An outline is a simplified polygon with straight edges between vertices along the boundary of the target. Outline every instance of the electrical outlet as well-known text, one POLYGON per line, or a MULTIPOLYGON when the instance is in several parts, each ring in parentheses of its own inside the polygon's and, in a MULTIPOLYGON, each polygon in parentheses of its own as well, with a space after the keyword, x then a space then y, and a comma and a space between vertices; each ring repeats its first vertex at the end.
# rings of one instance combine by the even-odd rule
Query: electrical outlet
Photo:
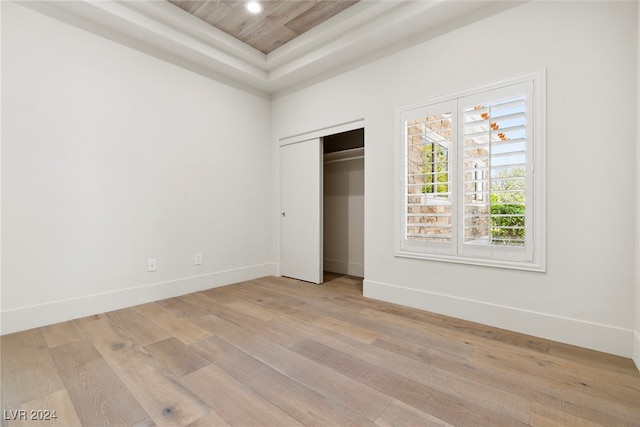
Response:
POLYGON ((157 270, 157 266, 156 259, 148 259, 147 262, 148 271, 151 272, 153 272, 157 270))
POLYGON ((201 265, 202 263, 202 253, 196 253, 194 258, 195 260, 195 265, 201 265))

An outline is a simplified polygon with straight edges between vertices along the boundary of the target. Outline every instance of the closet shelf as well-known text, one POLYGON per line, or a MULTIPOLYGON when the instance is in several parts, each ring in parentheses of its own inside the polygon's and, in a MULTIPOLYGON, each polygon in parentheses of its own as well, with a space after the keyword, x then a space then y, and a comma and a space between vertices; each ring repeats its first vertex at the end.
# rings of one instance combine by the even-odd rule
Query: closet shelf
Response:
POLYGON ((324 154, 324 163, 330 163, 334 162, 352 160, 357 159, 364 158, 364 147, 357 148, 339 151, 324 154))

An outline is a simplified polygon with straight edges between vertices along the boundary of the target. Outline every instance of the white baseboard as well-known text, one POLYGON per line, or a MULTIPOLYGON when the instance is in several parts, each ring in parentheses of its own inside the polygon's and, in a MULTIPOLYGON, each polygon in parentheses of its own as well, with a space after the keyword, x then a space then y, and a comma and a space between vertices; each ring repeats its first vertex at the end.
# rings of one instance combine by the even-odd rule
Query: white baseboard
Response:
POLYGON ((0 313, 2 318, 1 331, 2 335, 110 311, 222 286, 238 282, 276 274, 276 264, 267 263, 253 266, 189 277, 97 294, 6 310, 0 313))
POLYGON ((475 322, 595 350, 626 357, 634 357, 636 365, 640 367, 640 342, 636 332, 634 347, 633 343, 633 331, 621 328, 520 309, 413 289, 364 279, 364 297, 381 300, 475 322))
POLYGON ((324 261, 323 269, 326 271, 354 276, 359 277, 364 277, 364 263, 356 263, 338 260, 325 259, 324 261))
POLYGON ((640 371, 640 331, 635 331, 633 334, 633 360, 638 370, 640 371))

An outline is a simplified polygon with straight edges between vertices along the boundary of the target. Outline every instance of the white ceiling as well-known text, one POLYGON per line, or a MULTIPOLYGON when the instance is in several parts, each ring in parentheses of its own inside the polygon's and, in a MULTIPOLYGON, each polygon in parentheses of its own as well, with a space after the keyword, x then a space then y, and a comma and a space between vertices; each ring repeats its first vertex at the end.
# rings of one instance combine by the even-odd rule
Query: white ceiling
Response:
POLYGON ((265 96, 281 93, 386 55, 401 47, 406 47, 522 3, 521 1, 464 0, 363 0, 323 23, 268 54, 264 54, 164 0, 104 1, 77 1, 21 2, 21 4, 91 32, 126 45, 206 76, 265 96))

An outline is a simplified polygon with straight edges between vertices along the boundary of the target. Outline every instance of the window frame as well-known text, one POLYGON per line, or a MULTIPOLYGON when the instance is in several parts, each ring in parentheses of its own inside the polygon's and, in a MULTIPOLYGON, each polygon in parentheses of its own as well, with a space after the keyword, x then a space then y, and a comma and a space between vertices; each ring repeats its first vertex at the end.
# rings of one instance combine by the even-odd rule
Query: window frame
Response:
POLYGON ((546 69, 537 71, 462 90, 451 94, 399 107, 395 111, 395 209, 395 256, 494 267, 546 272, 546 199, 546 69), (526 175, 525 246, 475 245, 464 243, 464 205, 464 178, 463 139, 465 99, 469 100, 486 93, 498 91, 525 84, 531 86, 531 93, 527 94, 526 153, 526 175), (406 239, 407 210, 406 201, 406 180, 408 175, 405 155, 407 151, 406 122, 425 116, 425 111, 429 114, 443 114, 442 109, 438 110, 438 105, 451 107, 452 103, 456 107, 452 115, 454 134, 448 153, 450 157, 450 184, 453 223, 451 243, 434 243, 406 239))

